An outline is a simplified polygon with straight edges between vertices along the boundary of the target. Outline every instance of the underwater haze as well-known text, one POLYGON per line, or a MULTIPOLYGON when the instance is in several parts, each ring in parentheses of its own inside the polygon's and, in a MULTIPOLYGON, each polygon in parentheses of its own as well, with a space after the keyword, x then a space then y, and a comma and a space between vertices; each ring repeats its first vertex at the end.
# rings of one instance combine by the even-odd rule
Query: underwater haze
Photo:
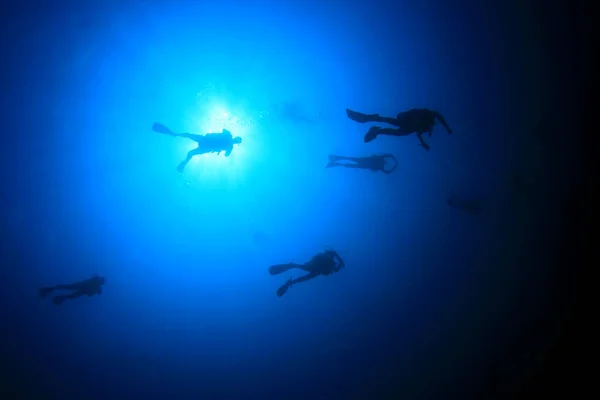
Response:
MULTIPOLYGON (((108 1, 39 3, 7 21, 5 39, 20 55, 5 57, 4 87, 16 88, 4 105, 6 130, 15 134, 5 153, 4 228, 9 236, 3 246, 2 355, 12 365, 2 378, 13 387, 3 398, 54 399, 475 399, 498 385, 488 371, 523 327, 549 313, 553 276, 544 269, 561 194, 570 179, 568 143, 548 127, 541 136, 536 129, 545 118, 559 115, 548 100, 553 94, 527 3, 417 0, 381 1, 330 0, 108 1), (454 132, 451 136, 437 123, 426 152, 415 136, 382 136, 367 144, 362 139, 373 123, 359 124, 346 116, 345 108, 393 117, 414 107, 440 111, 454 132), (338 251, 346 265, 339 272, 294 285, 280 298, 276 290, 299 271, 270 276, 269 265, 306 262, 329 247, 338 251), (228 131, 244 140, 229 155, 211 153, 194 156, 180 175, 176 168, 197 143, 152 131, 155 121, 177 132, 200 134, 228 131), (38 288, 81 281, 96 275, 106 278, 101 295, 85 296, 56 305, 38 295, 38 288), (399 163, 393 174, 346 168, 326 168, 329 155, 364 157, 392 153, 399 163), (482 206, 475 213, 448 205, 449 195, 473 200, 482 206)), ((518 377, 522 370, 508 366, 509 373, 518 377)))

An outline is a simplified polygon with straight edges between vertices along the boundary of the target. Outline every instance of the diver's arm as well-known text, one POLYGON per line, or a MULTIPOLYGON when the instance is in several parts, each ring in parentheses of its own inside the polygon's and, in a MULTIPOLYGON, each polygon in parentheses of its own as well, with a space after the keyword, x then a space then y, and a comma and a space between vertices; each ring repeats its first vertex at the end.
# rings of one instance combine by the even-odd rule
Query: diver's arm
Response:
POLYGON ((337 272, 338 271, 345 266, 344 262, 341 258, 337 252, 335 252, 334 258, 338 261, 338 265, 336 266, 334 266, 334 271, 337 272))
POLYGON ((451 128, 449 127, 447 123, 443 117, 440 113, 436 111, 432 111, 434 115, 446 129, 448 133, 448 134, 452 134, 453 132, 451 128))
POLYGON ((417 134, 417 137, 420 143, 418 144, 427 150, 428 151, 430 150, 430 146, 427 143, 422 137, 422 134, 417 134))
POLYGON ((225 151, 225 157, 229 157, 233 149, 233 147, 231 147, 225 151))

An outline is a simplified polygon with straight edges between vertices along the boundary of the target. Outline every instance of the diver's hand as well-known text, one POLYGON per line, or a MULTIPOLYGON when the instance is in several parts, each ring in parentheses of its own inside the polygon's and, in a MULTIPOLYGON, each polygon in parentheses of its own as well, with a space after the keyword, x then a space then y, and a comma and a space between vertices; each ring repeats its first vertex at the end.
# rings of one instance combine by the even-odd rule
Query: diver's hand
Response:
POLYGON ((424 149, 428 151, 430 150, 430 146, 428 144, 420 143, 419 142, 419 146, 424 147, 422 148, 426 148, 424 149))
POLYGON ((344 267, 345 265, 344 261, 343 260, 337 252, 335 252, 335 256, 338 262, 338 270, 344 267))

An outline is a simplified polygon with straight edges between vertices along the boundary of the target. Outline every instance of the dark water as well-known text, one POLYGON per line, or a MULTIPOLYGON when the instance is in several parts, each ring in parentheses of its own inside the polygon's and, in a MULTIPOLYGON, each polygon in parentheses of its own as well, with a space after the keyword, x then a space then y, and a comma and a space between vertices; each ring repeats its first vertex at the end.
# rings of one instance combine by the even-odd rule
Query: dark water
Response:
POLYGON ((2 292, 2 354, 7 366, 2 378, 6 398, 49 399, 481 399, 493 392, 508 392, 531 372, 560 333, 560 283, 551 267, 562 201, 574 180, 575 141, 566 137, 568 109, 556 100, 570 86, 567 78, 556 79, 564 58, 553 57, 546 43, 560 39, 569 27, 555 3, 455 1, 169 1, 90 2, 16 5, 3 24, 5 45, 3 87, 4 132, 10 139, 5 146, 2 275, 6 284, 2 292), (359 124, 346 118, 345 108, 391 116, 408 109, 425 107, 441 112, 455 133, 449 136, 438 123, 424 151, 416 137, 382 137, 365 145, 362 137, 372 124, 359 124), (273 264, 307 261, 327 246, 337 249, 347 266, 338 273, 295 285, 280 299, 274 292, 289 276, 269 276, 266 269, 273 264), (227 129, 244 140, 229 157, 213 154, 195 157, 180 177, 175 168, 195 143, 151 132, 155 120, 179 132, 207 133, 227 129), (36 294, 39 287, 82 280, 96 274, 106 277, 102 295, 75 299, 56 306, 36 294), (394 153, 399 165, 394 174, 326 167, 328 155, 368 156, 373 153, 394 153), (449 195, 477 203, 477 213, 448 205, 449 195), (553 23, 552 37, 546 38, 540 14, 553 23))

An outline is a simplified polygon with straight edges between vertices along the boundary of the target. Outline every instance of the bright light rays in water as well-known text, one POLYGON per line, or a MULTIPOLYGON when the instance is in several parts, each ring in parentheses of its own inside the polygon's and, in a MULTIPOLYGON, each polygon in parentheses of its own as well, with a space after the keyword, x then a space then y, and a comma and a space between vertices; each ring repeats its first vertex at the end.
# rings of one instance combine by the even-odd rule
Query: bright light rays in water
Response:
MULTIPOLYGON (((241 107, 226 107, 223 102, 212 98, 208 103, 204 99, 190 114, 188 119, 184 125, 190 133, 202 134, 211 133, 220 133, 224 129, 229 130, 234 137, 239 136, 244 141, 239 145, 235 145, 230 157, 225 157, 223 151, 221 154, 211 153, 193 157, 187 166, 183 174, 184 179, 191 184, 197 183, 221 185, 233 189, 242 183, 250 163, 257 158, 257 147, 254 140, 255 132, 250 116, 246 114, 241 107)), ((195 142, 187 140, 181 142, 181 160, 191 150, 197 147, 195 142)))

